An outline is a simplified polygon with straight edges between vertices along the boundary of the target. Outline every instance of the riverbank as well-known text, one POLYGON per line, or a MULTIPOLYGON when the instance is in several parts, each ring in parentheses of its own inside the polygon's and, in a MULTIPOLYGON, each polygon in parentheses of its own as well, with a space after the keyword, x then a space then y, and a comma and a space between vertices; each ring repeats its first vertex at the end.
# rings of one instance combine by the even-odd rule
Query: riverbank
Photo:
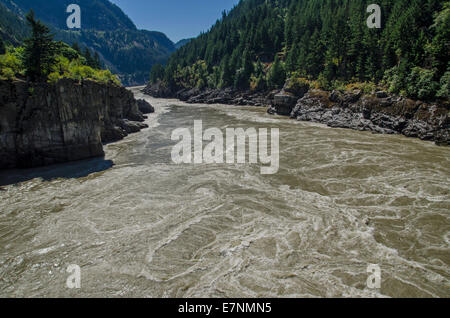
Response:
POLYGON ((41 166, 103 156, 103 144, 119 140, 131 133, 135 133, 148 126, 144 123, 145 117, 142 112, 148 113, 152 112, 152 107, 144 101, 137 101, 131 92, 125 88, 112 83, 106 84, 85 80, 80 82, 68 79, 63 79, 54 84, 43 83, 33 84, 18 80, 14 81, 0 81, 0 153, 0 169, 13 168, 25 168, 41 166))
POLYGON ((347 128, 362 131, 385 134, 401 134, 407 136, 435 142, 439 145, 450 145, 450 108, 449 103, 427 103, 389 94, 380 90, 367 95, 358 90, 348 92, 334 91, 330 92, 316 89, 303 88, 299 90, 289 90, 289 80, 283 89, 266 92, 237 91, 230 88, 224 89, 184 89, 174 92, 170 91, 159 84, 149 85, 142 91, 146 94, 154 97, 165 98, 176 98, 189 103, 241 105, 268 107, 268 113, 273 114, 287 116, 300 121, 309 121, 325 124, 334 128, 347 128))

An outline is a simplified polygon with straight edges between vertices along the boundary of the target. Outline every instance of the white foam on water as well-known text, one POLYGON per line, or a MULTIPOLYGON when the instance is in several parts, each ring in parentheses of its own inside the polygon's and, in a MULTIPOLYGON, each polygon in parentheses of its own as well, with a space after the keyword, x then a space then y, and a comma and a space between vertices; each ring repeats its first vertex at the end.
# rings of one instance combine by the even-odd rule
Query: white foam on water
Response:
POLYGON ((137 98, 146 98, 155 108, 157 113, 149 115, 150 128, 106 147, 107 158, 115 162, 113 168, 81 178, 48 180, 38 178, 5 188, 0 194, 0 246, 5 247, 1 253, 0 273, 12 280, 7 284, 0 281, 0 296, 54 296, 69 295, 63 287, 66 278, 44 264, 80 264, 84 272, 82 296, 221 297, 325 297, 348 296, 362 297, 429 296, 448 296, 450 272, 448 265, 450 230, 449 209, 450 151, 427 143, 395 136, 381 136, 347 130, 333 129, 319 125, 266 115, 264 109, 215 105, 191 105, 174 100, 151 99, 135 91, 137 98), (210 127, 280 127, 280 172, 270 176, 261 176, 258 165, 174 165, 170 160, 170 134, 176 123, 187 125, 197 117, 210 127), (382 288, 378 291, 366 288, 368 264, 379 264, 382 271, 382 288), (18 287, 15 291, 8 288, 12 284, 18 287))

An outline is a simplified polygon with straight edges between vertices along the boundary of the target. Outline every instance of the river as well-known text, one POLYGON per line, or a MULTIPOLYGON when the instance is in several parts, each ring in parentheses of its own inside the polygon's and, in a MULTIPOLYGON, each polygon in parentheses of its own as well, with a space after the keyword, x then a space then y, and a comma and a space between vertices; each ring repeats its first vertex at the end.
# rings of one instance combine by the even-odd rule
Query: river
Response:
POLYGON ((268 115, 263 108, 216 105, 188 105, 178 101, 145 97, 135 87, 134 92, 138 98, 146 98, 157 110, 147 121, 150 127, 119 142, 105 146, 106 158, 28 170, 4 171, 0 173, 0 268, 0 297, 372 297, 450 297, 450 148, 400 136, 381 135, 327 127, 268 115), (171 132, 178 127, 193 127, 194 120, 202 120, 205 127, 280 128, 280 169, 276 175, 261 175, 259 164, 173 164, 171 158, 171 132), (77 264, 81 270, 81 289, 71 289, 66 286, 69 264, 77 264), (369 289, 367 267, 372 264, 379 266, 381 282, 380 289, 369 289))

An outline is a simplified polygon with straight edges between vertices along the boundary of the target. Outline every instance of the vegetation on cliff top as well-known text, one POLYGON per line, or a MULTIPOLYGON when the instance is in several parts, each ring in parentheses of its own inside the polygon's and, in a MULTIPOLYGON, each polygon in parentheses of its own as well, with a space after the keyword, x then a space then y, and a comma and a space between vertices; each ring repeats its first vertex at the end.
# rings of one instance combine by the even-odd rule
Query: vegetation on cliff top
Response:
POLYGON ((359 82, 366 88, 382 85, 391 92, 422 99, 448 98, 450 70, 449 62, 450 42, 450 2, 439 0, 381 0, 377 2, 382 9, 382 28, 368 29, 366 22, 369 15, 365 9, 374 1, 364 0, 242 0, 234 9, 227 13, 208 32, 189 42, 172 55, 162 73, 160 65, 151 74, 151 83, 160 80, 172 90, 195 87, 202 88, 217 88, 233 86, 237 89, 263 89, 280 88, 284 83, 285 78, 294 75, 303 78, 314 85, 327 90, 345 87, 349 84, 359 82))
POLYGON ((32 36, 24 41, 24 45, 16 48, 9 46, 0 56, 0 78, 4 79, 25 78, 33 82, 43 82, 41 81, 55 82, 62 78, 69 78, 77 80, 90 79, 105 83, 112 82, 120 85, 120 81, 108 70, 102 70, 99 58, 97 54, 92 55, 90 51, 86 48, 83 54, 77 44, 72 47, 62 42, 55 42, 50 32, 49 28, 40 21, 36 21, 32 11, 27 16, 27 20, 32 30, 32 36))

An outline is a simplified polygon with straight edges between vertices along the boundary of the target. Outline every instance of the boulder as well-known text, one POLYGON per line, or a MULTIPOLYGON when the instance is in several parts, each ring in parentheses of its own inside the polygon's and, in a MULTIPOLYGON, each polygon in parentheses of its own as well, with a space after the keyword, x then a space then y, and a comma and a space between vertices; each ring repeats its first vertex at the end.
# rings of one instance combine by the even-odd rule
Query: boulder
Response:
POLYGON ((274 98, 272 102, 272 106, 269 108, 268 112, 272 114, 275 114, 289 116, 291 113, 297 102, 298 98, 298 97, 294 96, 293 94, 282 91, 274 96, 274 98))
POLYGON ((137 99, 137 103, 139 111, 143 114, 147 114, 154 113, 155 111, 154 107, 146 101, 142 99, 138 100, 137 99))
POLYGON ((387 98, 388 96, 387 92, 383 91, 378 91, 374 94, 376 94, 376 97, 381 99, 383 98, 387 98))

